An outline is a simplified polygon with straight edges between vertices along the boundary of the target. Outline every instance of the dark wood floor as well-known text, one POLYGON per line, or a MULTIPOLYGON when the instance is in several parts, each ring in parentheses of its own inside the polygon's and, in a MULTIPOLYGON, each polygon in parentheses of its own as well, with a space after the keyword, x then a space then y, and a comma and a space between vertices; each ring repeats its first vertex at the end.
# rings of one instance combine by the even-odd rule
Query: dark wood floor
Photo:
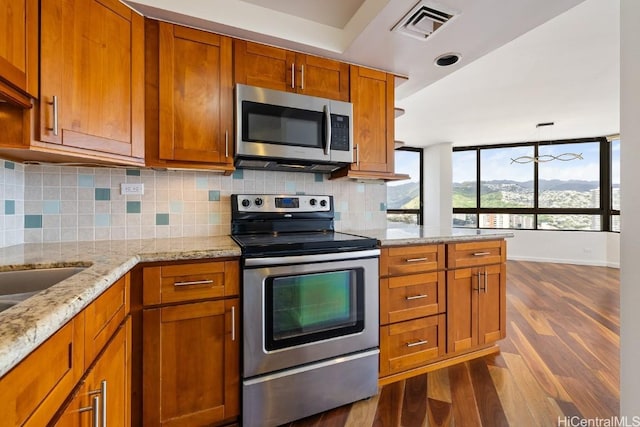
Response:
POLYGON ((291 423, 289 427, 396 426, 414 427, 423 426, 557 426, 559 419, 576 416, 586 419, 611 418, 619 413, 619 271, 612 268, 509 261, 507 268, 507 338, 500 342, 501 353, 385 386, 376 397, 291 423))

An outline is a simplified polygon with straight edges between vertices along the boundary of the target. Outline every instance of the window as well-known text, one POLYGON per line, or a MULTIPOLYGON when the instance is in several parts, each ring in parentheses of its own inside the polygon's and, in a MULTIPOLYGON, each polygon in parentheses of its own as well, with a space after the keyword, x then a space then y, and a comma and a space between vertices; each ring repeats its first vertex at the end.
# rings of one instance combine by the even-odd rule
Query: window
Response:
POLYGON ((416 225, 421 225, 423 218, 423 206, 422 199, 423 189, 422 185, 423 179, 422 173, 423 157, 423 153, 421 149, 405 147, 395 150, 395 172, 401 174, 406 174, 410 176, 410 180, 398 181, 392 181, 387 183, 387 218, 389 225, 399 226, 416 225))
POLYGON ((610 189, 611 193, 610 231, 620 232, 620 142, 619 138, 616 138, 611 141, 610 146, 611 168, 611 185, 610 189))
POLYGON ((600 231, 619 230, 619 140, 608 142, 604 137, 578 140, 541 142, 534 143, 454 148, 453 160, 453 227, 600 231))

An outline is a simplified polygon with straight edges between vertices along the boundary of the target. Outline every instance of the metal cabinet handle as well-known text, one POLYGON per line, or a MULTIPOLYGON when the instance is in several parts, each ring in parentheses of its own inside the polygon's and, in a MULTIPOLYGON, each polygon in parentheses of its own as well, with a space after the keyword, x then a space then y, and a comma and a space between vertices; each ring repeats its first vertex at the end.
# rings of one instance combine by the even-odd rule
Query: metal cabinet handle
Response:
POLYGON ((473 288, 474 291, 479 291, 481 290, 480 286, 481 280, 481 273, 479 270, 477 273, 477 287, 473 288))
POLYGON ((484 276, 485 280, 484 281, 484 292, 487 293, 488 291, 488 273, 486 269, 485 268, 484 276))
POLYGON ((190 286, 195 285, 212 284, 214 281, 210 279, 206 280, 191 281, 181 282, 175 282, 173 287, 190 286))
POLYGON ((295 89, 295 63, 292 63, 291 66, 291 73, 292 77, 291 82, 291 88, 294 89, 295 89))
POLYGON ((301 82, 300 89, 303 90, 304 90, 304 65, 301 65, 301 82))
POLYGON ((228 130, 225 130, 225 157, 228 158, 229 156, 229 145, 228 130))
POLYGON ((235 318, 235 306, 232 306, 231 309, 232 326, 231 333, 231 337, 232 341, 235 341, 236 339, 235 318))
POLYGON ((413 347, 427 344, 428 342, 428 340, 421 340, 416 342, 410 343, 406 343, 406 346, 410 348, 411 347, 413 347))
POLYGON ((107 380, 102 380, 101 383, 101 387, 100 389, 102 397, 101 414, 101 418, 102 422, 101 427, 107 427, 107 380))
POLYGON ((482 256, 491 255, 491 252, 477 252, 472 254, 474 255, 472 256, 482 256))
POLYGON ((406 259, 405 262, 409 263, 420 262, 424 262, 430 260, 426 257, 422 257, 424 258, 416 258, 406 259))
POLYGON ((53 127, 46 129, 53 131, 54 136, 58 136, 58 97, 55 95, 52 96, 52 101, 47 104, 52 105, 53 109, 53 127))
POLYGON ((359 168, 360 164, 360 157, 359 144, 357 144, 355 145, 356 157, 356 164, 359 168))
POLYGON ((426 294, 419 294, 421 295, 408 296, 407 295, 406 300, 414 300, 426 298, 429 296, 426 294))
POLYGON ((86 412, 93 411, 92 418, 92 427, 99 427, 100 423, 100 415, 99 411, 100 401, 100 396, 96 394, 92 399, 92 403, 90 407, 84 407, 79 409, 78 412, 86 412))

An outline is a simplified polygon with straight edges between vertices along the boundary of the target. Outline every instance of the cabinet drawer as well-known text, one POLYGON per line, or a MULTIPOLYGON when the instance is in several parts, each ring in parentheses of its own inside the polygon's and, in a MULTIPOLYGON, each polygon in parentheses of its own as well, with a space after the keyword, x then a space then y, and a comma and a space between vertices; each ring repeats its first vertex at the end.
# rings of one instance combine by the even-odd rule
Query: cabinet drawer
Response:
POLYGON ((421 366, 438 357, 444 355, 445 349, 445 335, 446 331, 444 314, 442 314, 380 327, 380 377, 385 376, 421 366))
POLYGON ((444 268, 445 264, 444 249, 444 245, 421 245, 417 246, 407 246, 383 248, 381 252, 380 269, 382 276, 408 274, 432 271, 444 268))
POLYGON ((47 424, 52 416, 63 403, 81 377, 84 371, 83 356, 84 347, 83 342, 84 311, 80 313, 23 360, 0 380, 0 400, 2 407, 2 425, 15 426, 42 426, 47 424))
POLYGON ((481 265, 494 264, 506 262, 506 242, 503 240, 496 240, 494 241, 489 241, 449 244, 448 243, 447 264, 447 268, 456 268, 471 267, 481 265))
POLYGON ((239 266, 238 261, 215 261, 217 262, 193 263, 179 264, 145 268, 143 274, 143 302, 144 306, 159 304, 225 297, 239 294, 239 266))
POLYGON ((126 316, 129 312, 129 294, 130 276, 127 274, 116 282, 100 296, 86 308, 85 341, 85 366, 89 366, 108 341, 114 334, 126 316))
POLYGON ((446 308, 445 295, 445 272, 432 272, 381 279, 380 286, 380 323, 385 324, 408 320, 445 312, 446 308))

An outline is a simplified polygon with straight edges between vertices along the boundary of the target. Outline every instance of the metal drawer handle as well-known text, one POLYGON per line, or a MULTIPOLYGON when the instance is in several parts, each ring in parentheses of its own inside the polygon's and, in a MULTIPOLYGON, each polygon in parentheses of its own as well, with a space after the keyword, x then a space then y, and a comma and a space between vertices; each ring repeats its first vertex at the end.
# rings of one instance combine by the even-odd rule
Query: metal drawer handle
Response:
POLYGON ((427 344, 428 342, 428 340, 422 340, 412 343, 407 343, 406 346, 409 347, 413 347, 427 344))
POLYGON ((102 422, 101 427, 107 427, 107 380, 102 380, 101 383, 102 407, 101 405, 101 420, 102 422))
POLYGON ((58 99, 57 95, 53 95, 52 97, 52 101, 47 104, 52 105, 53 109, 53 127, 46 129, 53 131, 54 136, 58 136, 58 99))
POLYGON ((406 259, 405 262, 409 263, 418 262, 422 262, 427 261, 430 259, 426 257, 422 257, 424 258, 416 258, 406 259))
POLYGON ((301 65, 301 82, 300 89, 303 90, 304 90, 304 65, 301 65))
POLYGON ((292 73, 291 88, 294 89, 295 89, 295 63, 292 63, 291 66, 291 75, 292 73))
POLYGON ((474 255, 472 256, 482 256, 491 255, 491 252, 477 252, 472 254, 474 255))
POLYGON ((214 281, 210 279, 206 280, 191 281, 181 282, 175 282, 174 285, 175 287, 186 286, 199 285, 208 284, 212 284, 214 281))
POLYGON ((414 300, 426 298, 429 296, 426 294, 418 294, 420 295, 408 296, 407 295, 406 300, 414 300))

